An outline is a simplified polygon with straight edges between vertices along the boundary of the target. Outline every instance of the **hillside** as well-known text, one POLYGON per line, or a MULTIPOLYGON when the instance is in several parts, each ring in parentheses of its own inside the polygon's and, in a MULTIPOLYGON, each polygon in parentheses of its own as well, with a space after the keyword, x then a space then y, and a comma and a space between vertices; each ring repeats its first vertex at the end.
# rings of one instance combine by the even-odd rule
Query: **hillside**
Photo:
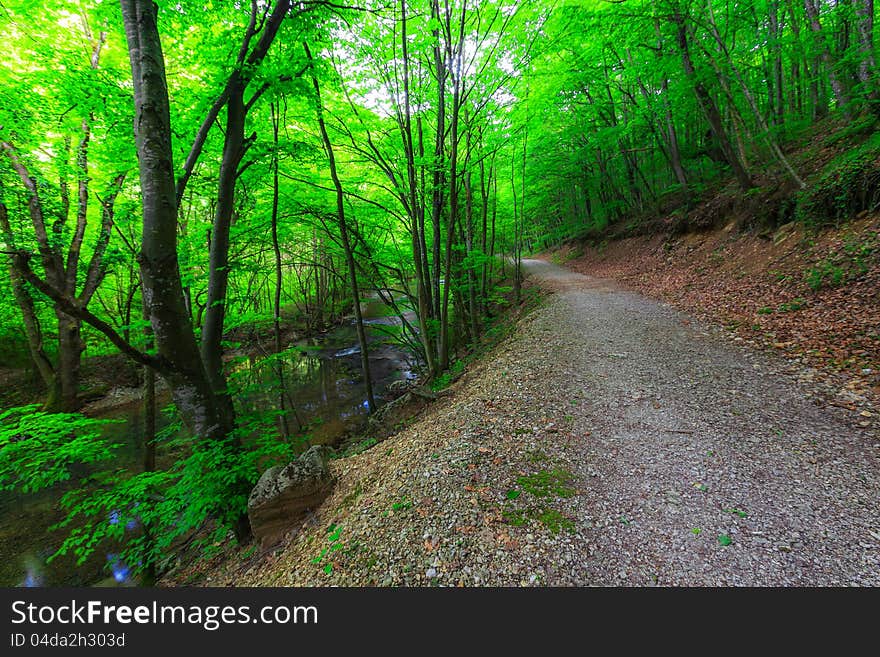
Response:
POLYGON ((583 248, 582 253, 565 248, 554 256, 576 271, 593 276, 612 279, 647 296, 661 299, 706 321, 728 328, 739 340, 777 351, 793 364, 816 368, 804 377, 831 377, 840 388, 840 403, 850 405, 866 396, 875 399, 880 392, 880 218, 875 213, 840 228, 815 233, 795 224, 786 224, 769 234, 739 233, 733 224, 712 231, 675 236, 659 235, 626 238, 583 248))
POLYGON ((331 462, 338 484, 331 496, 279 544, 264 552, 251 550, 217 563, 202 582, 210 585, 313 586, 416 586, 877 585, 876 467, 876 424, 869 429, 853 414, 826 404, 825 391, 813 382, 793 376, 789 362, 742 345, 731 345, 703 321, 619 288, 614 282, 585 277, 540 261, 527 261, 527 270, 548 296, 520 322, 514 334, 465 374, 446 396, 394 436, 361 454, 331 462))

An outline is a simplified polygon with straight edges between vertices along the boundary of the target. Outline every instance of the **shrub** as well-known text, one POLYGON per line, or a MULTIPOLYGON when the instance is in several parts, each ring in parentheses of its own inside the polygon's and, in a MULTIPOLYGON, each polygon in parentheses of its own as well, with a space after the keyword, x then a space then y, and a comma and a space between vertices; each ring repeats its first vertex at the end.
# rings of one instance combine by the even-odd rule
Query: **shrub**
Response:
POLYGON ((859 146, 836 158, 827 165, 816 182, 811 184, 799 194, 795 214, 796 219, 811 227, 818 228, 834 225, 839 226, 863 211, 872 211, 880 206, 880 131, 859 146))

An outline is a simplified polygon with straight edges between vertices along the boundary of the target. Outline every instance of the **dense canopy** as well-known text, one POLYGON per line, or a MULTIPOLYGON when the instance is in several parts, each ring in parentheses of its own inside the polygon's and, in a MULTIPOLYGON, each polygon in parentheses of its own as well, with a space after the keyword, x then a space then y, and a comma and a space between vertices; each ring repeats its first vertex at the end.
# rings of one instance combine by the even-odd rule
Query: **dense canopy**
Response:
MULTIPOLYGON (((178 538, 210 521, 247 540, 246 496, 262 469, 301 450, 292 421, 298 402, 284 395, 285 326, 309 335, 354 316, 369 410, 375 409, 362 307, 377 298, 395 318, 385 330, 413 353, 426 380, 437 379, 485 335, 487 318, 520 292, 519 257, 571 239, 687 212, 710 185, 727 184, 737 193, 773 188, 792 190, 797 201, 774 209, 781 220, 823 221, 851 208, 849 197, 827 200, 791 159, 786 148, 823 120, 859 129, 880 115, 873 0, 626 0, 399 0, 230 2, 70 0, 47 2, 2 0, 0 14, 4 45, 0 57, 0 353, 10 368, 27 368, 39 383, 42 404, 0 415, 0 441, 14 441, 39 416, 47 434, 24 450, 2 449, 0 489, 38 485, 21 477, 23 463, 54 463, 39 485, 48 488, 73 476, 64 464, 100 462, 93 421, 76 414, 93 392, 82 381, 83 360, 117 354, 144 389, 149 416, 156 416, 156 377, 167 385, 182 431, 162 440, 148 427, 143 464, 121 468, 110 461, 91 484, 66 493, 72 531, 64 549, 86 557, 100 538, 121 539, 125 524, 93 521, 114 509, 138 518, 146 530, 127 543, 128 561, 155 572, 178 538), (258 418, 241 397, 229 356, 244 334, 255 329, 275 336, 264 362, 282 382, 258 418), (94 440, 67 441, 71 429, 94 440)), ((6 407, 33 400, 9 398, 6 407)))

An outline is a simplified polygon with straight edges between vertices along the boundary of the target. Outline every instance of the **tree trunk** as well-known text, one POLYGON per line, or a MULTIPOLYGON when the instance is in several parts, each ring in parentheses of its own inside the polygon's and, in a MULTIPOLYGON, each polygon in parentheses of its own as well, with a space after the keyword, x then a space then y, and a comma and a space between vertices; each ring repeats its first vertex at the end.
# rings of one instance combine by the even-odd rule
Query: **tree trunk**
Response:
POLYGON ((281 336, 281 300, 283 277, 281 251, 278 236, 279 178, 279 162, 278 157, 280 120, 279 109, 274 102, 271 106, 271 111, 273 134, 273 157, 272 161, 273 179, 273 196, 271 222, 271 227, 275 274, 275 279, 273 303, 273 319, 274 341, 277 367, 276 372, 278 380, 279 390, 278 402, 280 415, 279 422, 282 435, 287 440, 290 436, 290 431, 286 413, 286 388, 284 374, 284 364, 280 357, 282 349, 281 336))
MULTIPOLYGON (((453 86, 452 112, 450 130, 449 187, 449 213, 445 243, 445 250, 443 298, 440 309, 440 328, 439 367, 441 371, 449 368, 450 360, 449 312, 450 310, 449 299, 453 281, 452 255, 456 222, 458 221, 459 187, 458 161, 459 153, 459 125, 462 101, 463 56, 465 21, 464 17, 468 4, 466 0, 461 6, 461 16, 457 46, 454 49, 452 43, 447 43, 447 55, 453 70, 452 76, 453 86)), ((451 41, 451 10, 447 4, 446 9, 447 39, 451 41)))
POLYGON ((845 117, 850 118, 850 100, 840 79, 834 69, 834 62, 823 32, 819 18, 819 7, 818 0, 804 0, 805 10, 809 20, 810 26, 816 40, 820 58, 826 69, 828 77, 837 105, 842 111, 845 117))
POLYGON ((770 39, 772 82, 768 80, 770 87, 770 97, 772 99, 773 113, 772 123, 780 130, 784 125, 784 92, 783 61, 781 42, 782 30, 779 14, 779 0, 772 0, 768 3, 770 39))
MULTIPOLYGON (((196 441, 196 447, 216 447, 233 459, 240 448, 234 435, 233 413, 220 409, 202 360, 184 300, 177 253, 177 211, 172 150, 170 111, 163 56, 157 23, 157 8, 151 0, 120 0, 134 84, 135 134, 139 164, 143 219, 141 270, 144 297, 148 308, 159 356, 164 364, 162 374, 171 389, 173 400, 196 441)), ((228 503, 218 494, 218 501, 211 513, 233 526, 240 542, 250 537, 250 528, 245 510, 240 507, 231 512, 228 503)), ((226 497, 246 496, 251 484, 239 474, 226 483, 226 497)))
POLYGON ((880 73, 877 69, 873 42, 874 0, 852 0, 856 17, 856 29, 858 34, 859 52, 858 78, 863 87, 863 93, 869 102, 869 106, 874 113, 880 116, 880 90, 878 90, 878 77, 880 73))
POLYGON ((58 333, 58 357, 56 373, 60 390, 60 410, 64 412, 75 412, 79 406, 79 395, 81 356, 85 346, 81 338, 81 320, 70 316, 60 310, 56 310, 58 333))
MULTIPOLYGON (((8 264, 8 271, 13 294, 20 311, 24 325, 25 333, 31 358, 36 369, 47 390, 46 409, 55 408, 59 402, 59 392, 56 388, 55 368, 44 350, 42 332, 32 297, 13 262, 10 257, 8 264)), ((12 233, 8 218, 7 206, 0 201, 0 233, 8 245, 14 245, 12 233)))
MULTIPOLYGON (((201 344, 201 353, 213 391, 218 398, 218 408, 231 411, 232 405, 227 387, 222 360, 223 351, 222 344, 224 322, 226 311, 229 274, 229 258, 230 232, 234 213, 235 191, 239 165, 243 156, 245 120, 244 84, 238 79, 231 82, 227 108, 226 130, 218 186, 216 209, 212 227, 212 235, 209 259, 209 276, 207 302, 201 344)), ((234 418, 229 418, 229 424, 234 424, 234 418)))
POLYGON ((690 55, 685 18, 676 10, 673 16, 673 20, 677 26, 678 44, 682 56, 683 66, 686 76, 690 80, 699 103, 710 125, 711 131, 741 188, 745 191, 752 188, 753 184, 749 175, 736 153, 724 128, 720 112, 714 100, 697 76, 690 55))
POLYGON ((731 71, 738 82, 743 93, 750 107, 767 144, 778 161, 785 169, 801 190, 806 186, 783 153, 774 137, 770 133, 770 129, 764 117, 760 111, 750 90, 735 64, 718 30, 714 17, 714 13, 710 3, 708 15, 712 34, 720 50, 725 56, 731 71))
MULTIPOLYGON (((344 190, 338 174, 332 143, 328 134, 323 116, 323 108, 317 76, 313 73, 312 78, 316 99, 316 110, 319 127, 326 152, 331 176, 336 191, 337 215, 340 234, 344 250, 353 300, 357 332, 361 355, 361 364, 366 391, 368 408, 371 413, 375 412, 376 408, 373 392, 370 369, 368 345, 361 309, 361 304, 356 265, 346 223, 344 190)), ((304 42, 304 48, 309 62, 313 61, 309 46, 304 42)))

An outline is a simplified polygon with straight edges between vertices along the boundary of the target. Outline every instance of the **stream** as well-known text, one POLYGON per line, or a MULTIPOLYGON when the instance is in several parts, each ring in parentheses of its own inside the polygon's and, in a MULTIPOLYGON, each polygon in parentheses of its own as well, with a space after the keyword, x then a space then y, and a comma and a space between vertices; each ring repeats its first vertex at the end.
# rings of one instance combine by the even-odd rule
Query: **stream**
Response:
MULTIPOLYGON (((268 352, 236 353, 228 364, 230 379, 243 392, 238 395, 239 412, 268 411, 278 409, 280 389, 277 382, 277 362, 283 366, 286 406, 294 410, 288 414, 288 425, 293 435, 306 429, 310 444, 336 444, 366 421, 368 413, 365 383, 361 372, 360 355, 354 323, 349 322, 326 333, 290 344, 279 361, 263 363, 268 352)), ((115 555, 109 551, 98 551, 83 564, 78 564, 71 554, 46 562, 63 540, 63 532, 50 530, 53 524, 64 518, 58 502, 69 487, 58 485, 52 489, 29 495, 18 493, 0 493, 0 586, 64 586, 131 585, 125 569, 114 563, 115 555)), ((400 323, 398 318, 381 316, 380 304, 370 302, 366 321, 374 396, 378 405, 394 397, 390 387, 394 382, 414 379, 416 363, 412 355, 401 347, 388 343, 381 327, 400 323)), ((144 418, 140 402, 132 401, 95 414, 101 418, 123 420, 104 427, 104 436, 118 445, 116 465, 139 469, 143 458, 144 418)), ((167 426, 170 419, 160 411, 157 418, 158 429, 167 426)), ((169 402, 167 389, 156 395, 161 408, 169 402)))

